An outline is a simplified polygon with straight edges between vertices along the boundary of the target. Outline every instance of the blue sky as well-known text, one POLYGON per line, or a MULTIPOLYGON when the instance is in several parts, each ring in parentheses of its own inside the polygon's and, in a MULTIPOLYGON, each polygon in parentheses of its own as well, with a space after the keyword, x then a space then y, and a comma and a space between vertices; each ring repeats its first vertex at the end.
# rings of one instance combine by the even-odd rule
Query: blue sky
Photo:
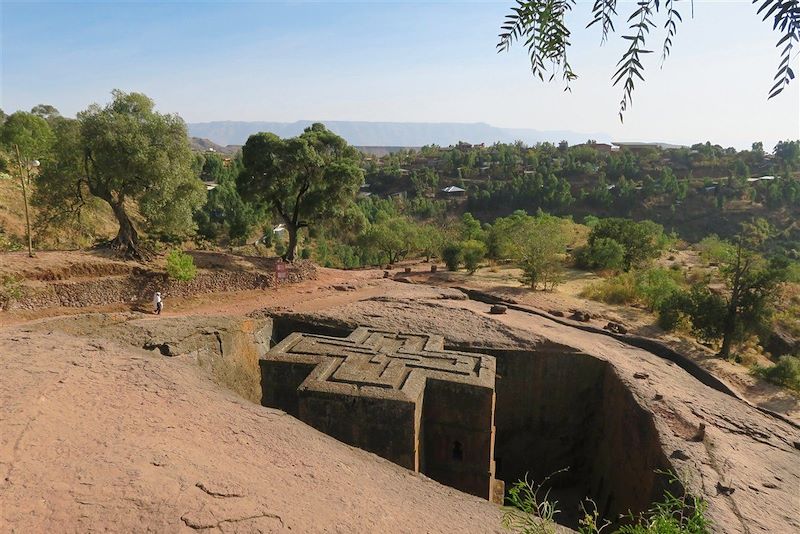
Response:
MULTIPOLYGON (((560 84, 543 84, 531 78, 524 49, 498 55, 495 51, 498 29, 513 0, 476 1, 282 2, 2 2, 1 106, 6 112, 48 102, 70 116, 93 102, 107 102, 111 88, 144 92, 155 100, 160 110, 179 113, 188 122, 219 120, 350 120, 444 122, 486 122, 497 126, 607 133, 616 140, 655 140, 690 143, 703 140, 745 148, 756 139, 771 147, 779 139, 800 138, 800 94, 797 83, 773 101, 765 100, 778 58, 771 26, 760 21, 749 1, 729 2, 695 1, 693 19, 689 0, 680 2, 684 17, 671 56, 661 69, 659 53, 648 56, 646 82, 639 85, 623 125, 616 116, 621 92, 609 82, 625 43, 616 36, 601 48, 598 28, 582 29, 588 21, 591 1, 579 1, 569 22, 576 31, 570 56, 579 77, 568 94, 560 84)), ((653 34, 653 47, 660 48, 661 33, 653 34)), ((634 4, 622 3, 619 12, 627 14, 634 4)))

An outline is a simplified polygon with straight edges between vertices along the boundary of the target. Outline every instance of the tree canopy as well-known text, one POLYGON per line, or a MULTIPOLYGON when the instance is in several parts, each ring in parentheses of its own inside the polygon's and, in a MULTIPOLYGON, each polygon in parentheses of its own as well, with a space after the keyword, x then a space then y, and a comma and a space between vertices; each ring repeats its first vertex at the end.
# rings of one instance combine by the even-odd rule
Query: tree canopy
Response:
POLYGON ((26 160, 44 160, 50 151, 54 138, 51 128, 46 120, 32 113, 18 111, 7 117, 0 130, 0 139, 5 146, 12 150, 13 144, 18 146, 22 157, 26 160))
POLYGON ((298 232, 301 228, 308 227, 325 218, 334 217, 344 212, 355 199, 355 195, 363 180, 359 154, 356 149, 348 145, 344 139, 327 129, 323 124, 316 123, 295 138, 283 139, 271 133, 260 133, 250 136, 242 150, 244 167, 238 181, 239 190, 245 200, 262 203, 275 212, 284 222, 289 238, 289 242, 285 256, 288 261, 294 261, 298 232))
POLYGON ((119 225, 119 232, 110 245, 128 257, 143 258, 149 254, 140 244, 139 233, 130 214, 135 209, 147 231, 168 235, 186 235, 194 229, 192 214, 205 201, 205 188, 192 171, 193 158, 183 120, 178 115, 162 114, 154 111, 154 102, 145 95, 114 90, 112 102, 104 106, 95 104, 78 114, 77 122, 64 118, 57 128, 56 150, 59 154, 54 163, 46 166, 40 177, 41 202, 55 209, 79 212, 87 194, 109 203, 119 225))

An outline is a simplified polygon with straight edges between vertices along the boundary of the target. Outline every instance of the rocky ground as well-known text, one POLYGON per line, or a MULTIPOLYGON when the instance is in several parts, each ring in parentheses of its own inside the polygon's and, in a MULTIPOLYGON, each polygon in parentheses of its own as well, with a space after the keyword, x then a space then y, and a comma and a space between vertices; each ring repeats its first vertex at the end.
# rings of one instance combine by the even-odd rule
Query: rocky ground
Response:
POLYGON ((444 281, 411 276, 412 284, 383 278, 383 271, 345 272, 321 269, 316 279, 264 290, 194 295, 167 299, 164 316, 154 317, 127 303, 0 313, 0 427, 0 524, 19 532, 50 530, 207 530, 249 532, 499 532, 501 511, 487 502, 460 493, 333 440, 286 415, 255 405, 254 359, 269 341, 264 338, 271 316, 292 316, 349 326, 359 325, 443 334, 450 346, 534 349, 544 343, 566 347, 609 363, 636 404, 647 411, 658 433, 659 445, 676 471, 689 473, 688 489, 708 501, 717 532, 797 532, 800 528, 800 431, 797 424, 757 409, 763 398, 741 400, 705 385, 674 363, 610 337, 573 328, 546 316, 511 309, 504 315, 489 315, 489 304, 468 299, 444 281))
POLYGON ((0 404, 0 530, 7 532, 175 532, 180 531, 233 532, 500 532, 500 510, 486 501, 456 491, 419 476, 368 453, 346 446, 281 413, 246 401, 212 383, 192 364, 103 340, 100 332, 91 340, 54 331, 13 328, 0 331, 0 404))

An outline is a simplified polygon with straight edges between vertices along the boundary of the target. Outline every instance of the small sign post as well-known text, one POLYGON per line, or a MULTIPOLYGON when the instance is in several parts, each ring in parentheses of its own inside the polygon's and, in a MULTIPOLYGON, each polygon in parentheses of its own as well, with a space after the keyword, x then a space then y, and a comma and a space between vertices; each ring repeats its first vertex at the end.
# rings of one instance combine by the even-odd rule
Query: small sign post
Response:
POLYGON ((280 283, 288 278, 288 273, 287 264, 280 259, 276 264, 275 268, 276 276, 276 288, 280 283))

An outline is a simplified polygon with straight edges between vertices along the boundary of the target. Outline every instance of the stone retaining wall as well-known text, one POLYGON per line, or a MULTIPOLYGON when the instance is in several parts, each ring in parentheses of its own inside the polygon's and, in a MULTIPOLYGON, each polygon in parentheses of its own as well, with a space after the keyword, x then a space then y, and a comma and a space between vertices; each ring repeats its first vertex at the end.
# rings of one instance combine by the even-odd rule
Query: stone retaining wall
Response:
MULTIPOLYGON (((21 285, 18 298, 4 299, 0 298, 0 310, 27 309, 38 309, 52 307, 82 307, 129 302, 142 302, 149 301, 155 291, 161 291, 165 298, 176 297, 189 297, 194 295, 221 292, 254 290, 275 287, 276 279, 275 273, 252 271, 216 270, 199 271, 195 280, 184 282, 172 280, 163 272, 138 270, 130 275, 116 276, 79 280, 68 280, 47 282, 43 285, 21 285)), ((301 262, 289 267, 287 283, 295 283, 316 277, 316 266, 310 262, 301 262)))

